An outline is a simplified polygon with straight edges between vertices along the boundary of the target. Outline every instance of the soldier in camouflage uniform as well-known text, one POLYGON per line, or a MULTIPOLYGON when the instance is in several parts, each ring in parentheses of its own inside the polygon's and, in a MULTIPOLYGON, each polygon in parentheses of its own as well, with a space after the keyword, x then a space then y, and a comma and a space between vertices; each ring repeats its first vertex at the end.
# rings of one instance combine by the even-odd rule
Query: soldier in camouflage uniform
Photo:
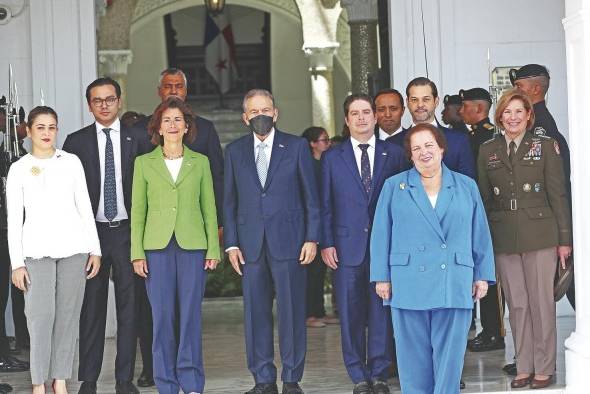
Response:
POLYGON ((520 388, 528 385, 532 388, 544 388, 552 383, 555 370, 556 342, 555 303, 553 297, 553 280, 555 273, 557 255, 563 267, 571 252, 572 237, 570 215, 559 145, 556 141, 549 137, 525 132, 535 123, 532 105, 527 95, 518 90, 512 90, 505 93, 498 104, 495 120, 505 130, 504 135, 498 135, 481 146, 478 159, 479 188, 487 211, 493 240, 497 271, 500 277, 510 310, 510 322, 514 338, 518 373, 511 384, 511 388, 520 388))

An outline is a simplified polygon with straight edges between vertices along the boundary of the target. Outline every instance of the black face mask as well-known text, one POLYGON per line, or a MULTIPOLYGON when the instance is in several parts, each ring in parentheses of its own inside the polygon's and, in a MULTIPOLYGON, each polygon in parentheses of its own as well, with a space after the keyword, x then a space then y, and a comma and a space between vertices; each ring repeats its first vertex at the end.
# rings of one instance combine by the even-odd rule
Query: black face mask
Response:
POLYGON ((273 129, 274 123, 273 117, 261 114, 249 119, 249 126, 250 130, 258 135, 263 136, 267 135, 273 129))

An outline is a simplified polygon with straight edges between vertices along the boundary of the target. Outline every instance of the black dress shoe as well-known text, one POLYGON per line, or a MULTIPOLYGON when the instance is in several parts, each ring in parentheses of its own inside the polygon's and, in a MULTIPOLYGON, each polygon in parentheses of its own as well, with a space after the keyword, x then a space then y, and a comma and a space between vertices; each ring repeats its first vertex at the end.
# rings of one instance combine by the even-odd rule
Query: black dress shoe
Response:
POLYGON ((376 379, 372 381, 372 390, 374 394, 390 394, 390 391, 388 386, 386 382, 384 381, 376 379))
POLYGON ((0 394, 7 394, 13 391, 13 389, 11 385, 4 383, 0 383, 0 394))
POLYGON ((504 372, 511 376, 516 376, 517 374, 517 370, 516 363, 509 363, 511 364, 507 364, 502 368, 504 372))
POLYGON ((151 387, 155 385, 155 383, 152 374, 148 374, 146 371, 142 371, 139 378, 138 377, 137 384, 138 386, 143 388, 147 387, 151 387))
POLYGON ((505 345, 504 338, 500 336, 491 336, 482 331, 481 333, 477 335, 474 339, 468 341, 468 349, 473 352, 482 352, 487 351, 504 349, 505 345))
POLYGON ((362 381, 356 384, 355 383, 353 390, 353 394, 373 394, 373 391, 370 385, 366 381, 362 381))
POLYGON ((303 390, 301 388, 298 383, 283 383, 282 392, 282 394, 304 394, 303 390))
POLYGON ((116 394, 139 394, 139 391, 131 381, 127 382, 123 382, 119 381, 117 382, 116 383, 115 390, 116 394))
POLYGON ((97 390, 96 382, 90 382, 86 381, 82 383, 78 392, 78 394, 96 394, 97 390))
POLYGON ((464 381, 462 380, 460 380, 460 388, 461 390, 466 388, 464 387, 466 386, 464 381))
POLYGON ((260 383, 255 385, 252 389, 246 392, 245 394, 278 394, 278 388, 276 384, 274 383, 260 383))
POLYGON ((29 370, 29 364, 13 358, 9 356, 0 357, 0 372, 21 372, 29 370))

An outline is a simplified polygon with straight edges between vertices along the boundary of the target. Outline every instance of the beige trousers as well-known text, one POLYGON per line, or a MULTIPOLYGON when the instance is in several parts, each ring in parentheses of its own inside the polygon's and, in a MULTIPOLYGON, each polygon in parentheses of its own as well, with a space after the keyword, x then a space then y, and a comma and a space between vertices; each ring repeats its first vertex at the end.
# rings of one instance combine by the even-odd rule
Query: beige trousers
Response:
POLYGON ((555 371, 556 357, 556 309, 553 293, 554 276, 557 266, 557 259, 556 248, 552 247, 519 254, 495 254, 496 265, 500 278, 502 287, 505 293, 510 313, 509 319, 515 343, 516 361, 518 373, 553 375, 555 371))

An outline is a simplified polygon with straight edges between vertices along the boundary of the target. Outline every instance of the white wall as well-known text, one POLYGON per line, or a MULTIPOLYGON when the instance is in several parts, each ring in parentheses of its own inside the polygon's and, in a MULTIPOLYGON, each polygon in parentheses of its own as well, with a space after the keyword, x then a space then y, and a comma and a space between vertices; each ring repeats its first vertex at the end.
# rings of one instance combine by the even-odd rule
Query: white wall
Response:
MULTIPOLYGON (((53 107, 59 115, 59 131, 57 146, 61 145, 67 134, 80 128, 91 119, 88 113, 84 95, 86 85, 96 78, 96 55, 94 2, 73 0, 30 0, 23 13, 10 21, 7 25, 0 25, 0 94, 7 94, 8 63, 13 64, 14 76, 18 86, 20 103, 28 114, 32 107, 40 104, 40 90, 43 89, 45 96, 45 104, 53 107)), ((10 5, 13 10, 18 10, 23 1, 5 0, 1 2, 10 5)))
POLYGON ((422 29, 422 10, 424 17, 429 77, 437 83, 441 97, 445 94, 456 94, 460 88, 482 87, 489 88, 489 78, 486 49, 490 49, 491 68, 499 66, 520 66, 530 63, 544 64, 550 69, 551 84, 548 96, 548 106, 556 120, 561 132, 567 136, 567 100, 564 32, 560 21, 564 16, 564 2, 552 0, 521 0, 517 1, 503 0, 490 1, 486 0, 423 0, 423 9, 418 1, 402 0, 391 0, 390 10, 392 67, 393 83, 398 90, 403 91, 408 81, 417 76, 426 75, 422 29))

